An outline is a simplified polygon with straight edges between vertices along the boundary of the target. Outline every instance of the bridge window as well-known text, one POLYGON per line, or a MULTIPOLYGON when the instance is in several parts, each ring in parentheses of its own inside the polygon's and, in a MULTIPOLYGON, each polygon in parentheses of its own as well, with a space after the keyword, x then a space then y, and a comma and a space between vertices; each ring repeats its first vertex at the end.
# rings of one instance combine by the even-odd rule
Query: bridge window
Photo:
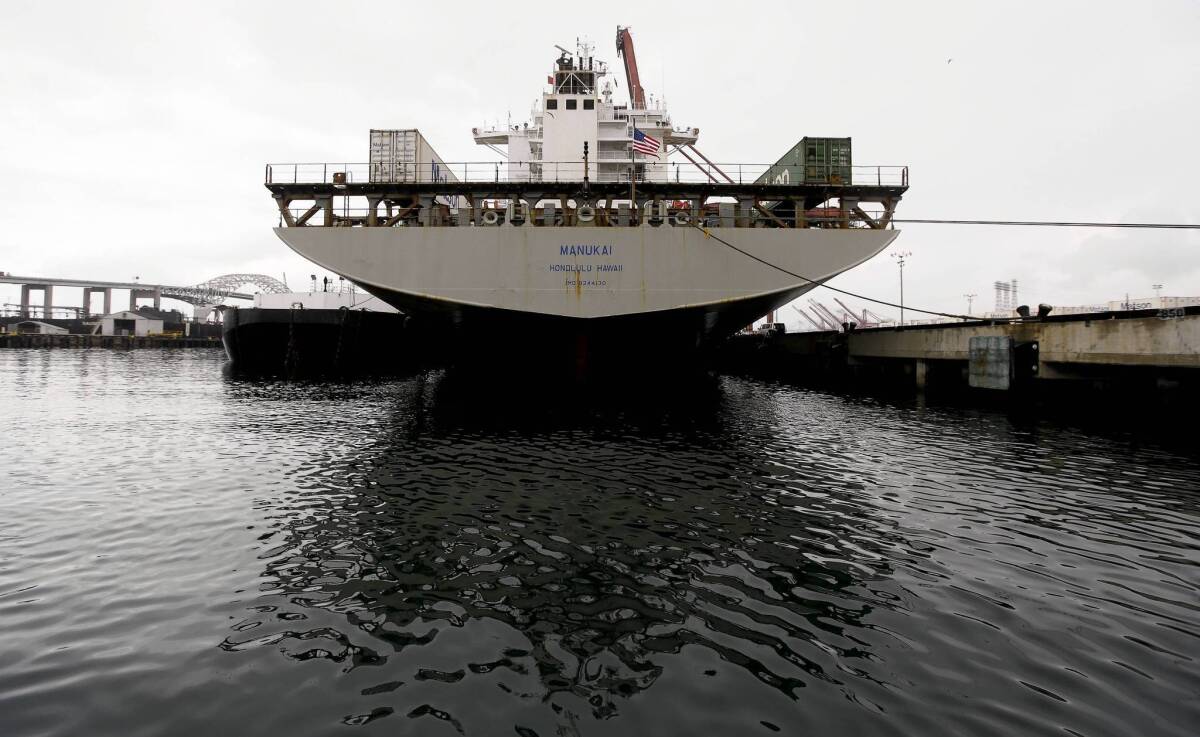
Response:
POLYGON ((566 105, 566 109, 573 110, 577 109, 577 99, 568 99, 565 101, 566 105))
POLYGON ((583 102, 583 110, 593 110, 595 101, 592 99, 585 99, 583 102))
POLYGON ((545 108, 548 110, 552 110, 557 109, 557 99, 553 98, 548 98, 545 103, 545 108))

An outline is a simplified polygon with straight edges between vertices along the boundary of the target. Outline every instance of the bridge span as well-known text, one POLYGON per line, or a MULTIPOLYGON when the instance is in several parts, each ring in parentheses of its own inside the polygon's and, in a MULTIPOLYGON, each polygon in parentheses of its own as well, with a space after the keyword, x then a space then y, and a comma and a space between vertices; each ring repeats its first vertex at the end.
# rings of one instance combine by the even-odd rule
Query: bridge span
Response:
POLYGON ((127 282, 18 275, 0 272, 0 284, 21 285, 20 315, 29 318, 34 309, 31 300, 31 292, 42 291, 41 313, 44 318, 50 317, 53 309, 53 293, 55 287, 83 288, 83 298, 81 314, 85 316, 91 313, 92 295, 103 294, 103 315, 112 313, 112 293, 114 289, 129 290, 129 310, 135 310, 142 299, 152 300, 155 309, 161 309, 162 298, 176 299, 192 305, 197 317, 228 299, 253 300, 253 294, 236 291, 248 284, 254 285, 260 292, 281 293, 289 291, 286 285, 273 277, 259 274, 227 274, 190 286, 177 286, 145 283, 139 281, 127 282))

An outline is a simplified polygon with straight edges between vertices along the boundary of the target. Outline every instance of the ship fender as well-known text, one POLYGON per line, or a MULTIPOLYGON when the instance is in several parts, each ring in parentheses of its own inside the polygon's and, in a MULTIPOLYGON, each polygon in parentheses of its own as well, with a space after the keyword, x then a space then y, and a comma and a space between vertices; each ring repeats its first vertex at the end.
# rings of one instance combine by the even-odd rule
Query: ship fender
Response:
POLYGON ((592 206, 586 205, 582 205, 576 209, 576 215, 579 222, 584 223, 590 223, 594 221, 596 216, 595 210, 592 206))
POLYGON ((651 202, 646 205, 647 222, 653 226, 658 226, 664 223, 666 219, 665 205, 657 202, 651 202))
POLYGON ((483 214, 482 219, 483 224, 486 225, 493 226, 498 224, 500 219, 498 213, 494 210, 488 210, 483 214))

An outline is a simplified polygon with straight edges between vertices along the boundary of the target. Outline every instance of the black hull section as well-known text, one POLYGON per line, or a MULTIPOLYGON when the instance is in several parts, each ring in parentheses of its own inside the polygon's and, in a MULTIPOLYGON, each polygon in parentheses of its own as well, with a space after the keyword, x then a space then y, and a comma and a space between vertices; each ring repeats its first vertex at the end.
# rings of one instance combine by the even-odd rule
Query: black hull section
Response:
POLYGON ((405 317, 399 314, 349 310, 228 308, 224 311, 222 341, 234 371, 261 375, 309 376, 354 375, 400 373, 413 369, 421 354, 406 337, 405 317))
POLYGON ((602 318, 572 318, 446 302, 370 287, 373 294, 411 316, 412 340, 420 342, 424 355, 439 363, 449 363, 467 369, 480 368, 490 372, 508 369, 526 371, 540 368, 638 372, 657 367, 695 366, 703 362, 717 343, 774 309, 812 289, 812 284, 800 288, 717 305, 650 312, 602 318))
POLYGON ((559 376, 617 376, 642 377, 651 372, 663 373, 706 365, 710 350, 724 338, 809 289, 804 288, 713 306, 675 309, 604 318, 580 319, 457 304, 373 288, 373 294, 410 315, 342 310, 229 309, 225 311, 223 341, 235 370, 276 375, 399 374, 434 366, 454 366, 466 372, 488 375, 552 373, 559 376))

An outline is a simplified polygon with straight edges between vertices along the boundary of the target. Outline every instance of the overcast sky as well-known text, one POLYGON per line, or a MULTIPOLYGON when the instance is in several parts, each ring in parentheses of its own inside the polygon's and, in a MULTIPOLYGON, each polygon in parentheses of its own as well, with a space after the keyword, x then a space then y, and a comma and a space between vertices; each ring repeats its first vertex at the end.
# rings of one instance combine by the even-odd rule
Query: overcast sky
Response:
MULTIPOLYGON (((675 124, 700 127, 699 148, 715 161, 770 164, 803 136, 853 136, 855 164, 909 164, 912 187, 899 208, 899 217, 1200 222, 1200 2, 938 2, 482 4, 314 2, 4 2, 0 14, 0 272, 188 284, 229 272, 286 273, 294 288, 313 270, 272 235, 278 213, 262 182, 265 162, 366 160, 369 128, 420 128, 447 162, 496 158, 471 140, 470 129, 487 121, 523 120, 555 57, 554 43, 573 48, 576 36, 589 37, 615 70, 614 27, 630 24, 648 92, 666 98, 675 124)), ((907 304, 965 311, 967 293, 977 293, 976 310, 991 307, 994 280, 1017 278, 1026 302, 1085 304, 1153 293, 1150 284, 1165 283, 1164 295, 1200 295, 1200 234, 1195 231, 1125 231, 909 225, 894 246, 913 253, 905 271, 907 304)), ((895 299, 898 269, 886 253, 833 282, 840 287, 895 299)), ((18 287, 0 285, 2 301, 17 302, 18 287)), ((64 290, 55 303, 78 303, 77 290, 64 290)), ((827 291, 813 294, 833 306, 827 291)))

